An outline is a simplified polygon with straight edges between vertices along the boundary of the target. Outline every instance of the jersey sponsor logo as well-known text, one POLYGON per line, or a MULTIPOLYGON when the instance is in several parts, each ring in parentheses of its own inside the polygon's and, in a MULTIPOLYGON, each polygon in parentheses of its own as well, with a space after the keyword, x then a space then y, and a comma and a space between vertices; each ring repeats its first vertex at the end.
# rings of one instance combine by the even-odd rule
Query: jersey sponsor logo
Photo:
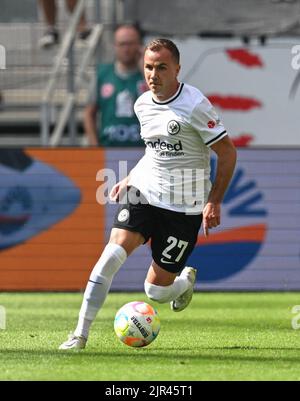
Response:
POLYGON ((101 86, 100 93, 101 93, 101 97, 106 98, 108 98, 112 96, 115 91, 115 87, 114 85, 110 83, 106 83, 101 86))
POLYGON ((212 120, 210 120, 207 124, 208 128, 212 129, 216 126, 216 122, 212 120))
POLYGON ((167 128, 167 130, 170 135, 175 135, 179 133, 180 129, 180 125, 177 121, 173 120, 172 120, 168 123, 167 128))
POLYGON ((118 216, 118 221, 120 222, 124 222, 129 219, 129 216, 130 214, 128 209, 125 209, 121 210, 118 216))
POLYGON ((157 141, 145 141, 146 146, 147 146, 153 149, 158 150, 174 151, 178 152, 183 150, 182 142, 180 140, 177 142, 173 144, 169 143, 165 141, 161 141, 159 138, 157 141))

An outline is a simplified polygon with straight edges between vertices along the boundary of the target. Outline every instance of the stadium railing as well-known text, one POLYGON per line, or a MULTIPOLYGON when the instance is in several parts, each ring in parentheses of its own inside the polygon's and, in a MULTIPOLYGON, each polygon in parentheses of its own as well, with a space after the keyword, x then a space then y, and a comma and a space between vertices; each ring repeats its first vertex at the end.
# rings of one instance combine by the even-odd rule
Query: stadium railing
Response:
POLYGON ((88 41, 86 50, 78 67, 78 73, 75 79, 74 48, 74 44, 76 33, 76 29, 86 4, 86 0, 80 0, 77 5, 71 20, 70 25, 65 35, 60 49, 58 53, 57 58, 42 100, 41 113, 41 144, 45 146, 48 145, 55 146, 59 145, 65 126, 69 124, 70 145, 76 145, 76 131, 75 112, 76 92, 83 81, 85 72, 91 58, 99 42, 103 29, 103 25, 97 24, 93 27, 93 31, 88 41), (65 67, 65 62, 66 58, 68 66, 68 93, 52 135, 50 134, 51 116, 51 104, 54 99, 54 92, 60 70, 65 67))

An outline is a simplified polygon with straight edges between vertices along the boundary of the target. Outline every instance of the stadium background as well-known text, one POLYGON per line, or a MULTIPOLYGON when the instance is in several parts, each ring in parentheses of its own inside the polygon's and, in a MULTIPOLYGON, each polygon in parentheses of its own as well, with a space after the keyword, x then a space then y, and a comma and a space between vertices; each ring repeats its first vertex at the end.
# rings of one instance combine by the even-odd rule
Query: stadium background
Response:
MULTIPOLYGON (((112 33, 115 23, 138 21, 145 32, 145 41, 154 36, 169 36, 177 42, 182 54, 182 68, 181 79, 199 87, 214 103, 239 149, 237 170, 224 201, 223 225, 211 235, 209 242, 204 242, 201 233, 190 262, 199 268, 197 288, 209 290, 300 290, 299 236, 300 232, 300 143, 297 116, 299 112, 298 70, 292 68, 292 47, 299 44, 300 1, 173 1, 151 2, 151 9, 147 1, 85 1, 90 24, 102 23, 104 30, 100 44, 93 53, 80 85, 76 89, 76 107, 70 116, 75 122, 75 135, 70 133, 72 126, 68 124, 55 146, 41 146, 41 99, 52 73, 58 49, 45 52, 37 48, 37 41, 44 28, 35 1, 18 2, 2 0, 0 19, 0 44, 6 48, 6 70, 0 70, 0 90, 4 98, 0 113, 0 290, 83 290, 91 268, 100 254, 108 234, 115 206, 96 204, 96 191, 101 183, 95 180, 99 169, 112 168, 118 172, 118 160, 128 160, 129 169, 143 153, 143 149, 86 149, 82 131, 82 111, 88 92, 96 61, 109 61, 112 56, 112 33)), ((113 290, 142 290, 144 277, 150 261, 149 248, 144 246, 126 262, 113 283, 113 290)), ((63 59, 56 86, 48 105, 52 130, 68 95, 69 66, 63 59)), ((79 67, 84 50, 74 47, 75 69, 79 67)), ((61 1, 60 26, 65 27, 66 15, 61 1)))

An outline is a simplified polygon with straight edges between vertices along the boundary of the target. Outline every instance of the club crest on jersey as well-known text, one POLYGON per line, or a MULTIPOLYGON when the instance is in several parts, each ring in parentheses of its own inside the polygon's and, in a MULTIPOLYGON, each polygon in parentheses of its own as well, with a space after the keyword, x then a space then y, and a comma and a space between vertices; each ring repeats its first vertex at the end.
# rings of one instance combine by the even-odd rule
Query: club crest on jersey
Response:
POLYGON ((128 221, 129 215, 130 214, 128 209, 123 209, 123 211, 122 209, 118 215, 118 221, 121 222, 125 222, 127 219, 128 221))
POLYGON ((172 120, 168 123, 167 130, 170 135, 175 135, 179 133, 180 129, 180 124, 176 121, 174 120, 172 120))

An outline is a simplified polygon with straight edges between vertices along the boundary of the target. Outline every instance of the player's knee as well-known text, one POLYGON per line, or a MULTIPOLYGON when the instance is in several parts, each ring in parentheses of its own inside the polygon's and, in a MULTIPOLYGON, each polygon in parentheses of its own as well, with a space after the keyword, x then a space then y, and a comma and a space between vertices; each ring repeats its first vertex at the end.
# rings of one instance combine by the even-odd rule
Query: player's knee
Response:
POLYGON ((165 287, 152 284, 147 281, 145 281, 144 286, 146 295, 147 295, 150 300, 160 303, 164 303, 169 302, 169 287, 165 287))
POLYGON ((100 276, 110 279, 112 279, 118 271, 127 258, 127 254, 124 248, 117 244, 112 244, 110 243, 106 245, 100 258, 96 264, 91 274, 90 279, 97 282, 97 277, 100 276))
POLYGON ((141 234, 137 232, 133 232, 126 230, 122 230, 117 228, 113 228, 111 232, 110 239, 110 244, 116 244, 120 246, 126 251, 128 257, 137 247, 138 247, 144 243, 144 239, 141 234))

